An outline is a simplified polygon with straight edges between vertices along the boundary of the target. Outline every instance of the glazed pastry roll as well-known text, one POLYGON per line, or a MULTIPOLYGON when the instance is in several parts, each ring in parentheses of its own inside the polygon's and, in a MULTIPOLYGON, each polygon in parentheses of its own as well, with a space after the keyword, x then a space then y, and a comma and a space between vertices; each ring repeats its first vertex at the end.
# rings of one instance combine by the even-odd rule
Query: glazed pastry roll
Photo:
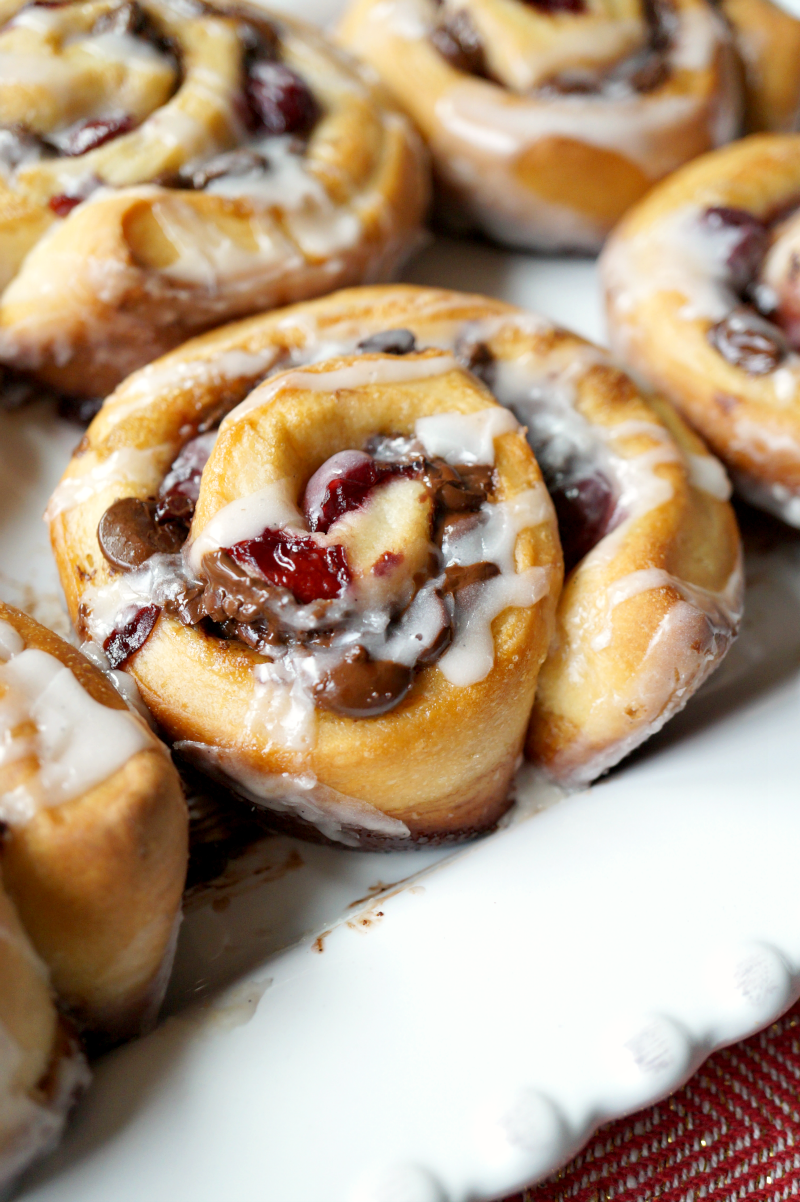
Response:
POLYGON ((174 950, 187 858, 187 813, 178 776, 166 751, 144 721, 129 709, 109 680, 81 653, 19 611, 0 604, 0 713, 4 749, 0 764, 0 818, 3 824, 2 864, 4 885, 39 956, 46 963, 60 1006, 98 1041, 111 1041, 140 1032, 153 1021, 164 992, 174 950))
POLYGON ((63 392, 103 396, 131 371, 197 332, 240 315, 329 291, 338 285, 385 277, 415 243, 427 201, 427 169, 417 135, 356 67, 312 28, 244 6, 163 0, 98 0, 25 4, 5 5, 0 50, 0 365, 31 372, 63 392))
POLYGON ((721 0, 720 10, 729 23, 742 67, 746 104, 746 127, 748 131, 789 132, 797 128, 800 117, 800 21, 782 7, 767 0, 721 0))
POLYGON ((492 825, 508 803, 509 781, 530 715, 537 670, 547 650, 527 741, 528 753, 561 780, 579 783, 603 772, 677 710, 723 655, 738 625, 741 602, 738 536, 721 467, 667 407, 651 406, 600 350, 540 318, 495 300, 434 289, 397 286, 352 290, 207 334, 133 376, 108 400, 50 502, 51 537, 71 613, 82 632, 127 664, 159 722, 183 752, 249 797, 347 843, 405 846, 414 841, 462 837, 492 825), (552 621, 562 575, 551 501, 570 574, 552 621), (251 371, 251 384, 230 392, 233 366, 251 371))
POLYGON ((32 946, 5 891, 0 884, 0 1189, 5 1190, 33 1159, 51 1150, 58 1140, 70 1107, 90 1078, 84 1058, 56 1012, 46 968, 32 946))
POLYGON ((502 242, 527 248, 595 251, 623 212, 657 180, 691 158, 736 136, 740 115, 740 86, 730 37, 724 22, 704 0, 677 0, 667 5, 621 0, 352 0, 338 30, 341 43, 372 65, 398 101, 413 118, 430 147, 440 188, 440 215, 452 226, 478 229, 502 242))
POLYGON ((800 190, 800 136, 756 135, 689 165, 659 187, 628 216, 605 249, 603 272, 612 345, 637 374, 670 397, 730 468, 738 488, 749 501, 800 527, 800 298, 797 275, 800 229, 797 207, 800 190))

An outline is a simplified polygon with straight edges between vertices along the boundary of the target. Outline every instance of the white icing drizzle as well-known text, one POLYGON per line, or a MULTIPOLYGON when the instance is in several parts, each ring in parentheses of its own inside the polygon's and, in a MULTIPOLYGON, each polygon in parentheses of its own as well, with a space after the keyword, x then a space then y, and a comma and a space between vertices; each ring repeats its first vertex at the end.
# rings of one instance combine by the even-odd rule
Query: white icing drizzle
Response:
POLYGON ((455 412, 438 414, 418 419, 415 428, 416 435, 429 455, 442 457, 449 463, 480 464, 495 465, 494 439, 508 432, 519 431, 519 424, 510 411, 494 406, 476 413, 464 414, 455 412))
POLYGON ((514 559, 517 536, 525 529, 534 527, 552 516, 551 504, 544 486, 522 492, 504 503, 482 505, 480 513, 482 521, 463 535, 445 540, 443 551, 446 564, 473 564, 487 561, 500 567, 500 575, 464 590, 457 604, 454 636, 450 647, 438 662, 437 667, 451 684, 463 687, 479 682, 489 674, 494 664, 495 651, 491 628, 492 620, 511 607, 529 608, 548 593, 551 583, 551 569, 535 566, 518 573, 514 559))
POLYGON ((25 825, 40 808, 57 805, 83 794, 113 775, 137 752, 154 744, 148 730, 127 710, 112 709, 94 700, 65 665, 53 656, 36 648, 20 648, 2 623, 2 633, 5 661, 0 668, 0 730, 2 737, 0 768, 30 759, 36 767, 19 784, 0 793, 0 819, 12 825, 25 825))
POLYGON ((328 839, 348 847, 357 847, 362 842, 357 832, 364 831, 383 837, 405 840, 410 838, 410 832, 406 824, 360 799, 346 796, 318 781, 313 772, 287 773, 270 775, 255 771, 241 754, 233 750, 190 741, 178 741, 174 748, 209 774, 224 781, 233 780, 238 792, 255 804, 295 816, 309 823, 328 839))
POLYGON ((732 488, 730 480, 721 462, 715 457, 709 454, 697 454, 689 452, 684 452, 688 467, 689 480, 692 486, 710 495, 720 501, 729 501, 732 494, 732 488))
POLYGON ((372 384, 404 383, 427 378, 454 370, 460 370, 460 365, 451 354, 433 357, 406 359, 401 356, 374 359, 367 356, 355 363, 326 371, 314 371, 303 368, 285 373, 260 385, 224 419, 223 427, 233 424, 254 410, 267 404, 279 393, 291 389, 331 392, 342 390, 357 390, 372 384))
POLYGON ((113 485, 123 482, 139 483, 146 482, 157 483, 157 465, 167 448, 158 446, 142 450, 126 447, 114 451, 98 464, 83 474, 65 476, 54 490, 44 514, 44 520, 49 523, 61 514, 83 504, 113 485))
POLYGON ((721 591, 712 591, 680 579, 660 568, 647 568, 630 573, 611 584, 602 600, 604 611, 604 624, 590 642, 591 649, 598 652, 609 646, 612 636, 612 618, 614 609, 623 602, 642 593, 667 587, 676 591, 698 611, 706 615, 711 625, 720 630, 737 629, 741 604, 741 569, 738 565, 721 591))

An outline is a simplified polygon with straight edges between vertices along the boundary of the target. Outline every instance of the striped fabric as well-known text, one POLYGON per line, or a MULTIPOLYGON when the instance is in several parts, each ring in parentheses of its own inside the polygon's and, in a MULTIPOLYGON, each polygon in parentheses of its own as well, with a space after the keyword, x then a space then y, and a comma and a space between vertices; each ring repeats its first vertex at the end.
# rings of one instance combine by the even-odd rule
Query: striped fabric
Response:
POLYGON ((665 1101, 600 1129, 576 1158, 548 1180, 506 1202, 647 1202, 650 1198, 670 1202, 699 1202, 700 1198, 728 1202, 741 1199, 775 1202, 800 1196, 800 1002, 781 1019, 761 1033, 711 1056, 686 1086, 665 1101))

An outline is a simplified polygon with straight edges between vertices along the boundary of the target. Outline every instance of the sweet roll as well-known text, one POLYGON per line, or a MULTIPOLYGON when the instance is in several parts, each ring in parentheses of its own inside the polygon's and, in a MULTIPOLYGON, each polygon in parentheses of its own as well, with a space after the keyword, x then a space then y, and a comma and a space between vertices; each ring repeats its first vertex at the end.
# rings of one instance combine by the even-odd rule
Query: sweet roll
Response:
POLYGON ((690 159, 737 136, 742 94, 731 37, 724 20, 703 0, 397 0, 352 0, 339 27, 340 42, 370 64, 416 123, 430 147, 439 184, 441 217, 455 228, 475 228, 504 243, 526 248, 595 251, 623 212, 656 181, 690 159))
POLYGON ((0 603, 0 711, 4 748, 0 763, 0 818, 3 824, 2 862, 3 884, 36 951, 47 966, 61 1008, 98 1042, 111 1042, 140 1032, 153 1022, 163 996, 172 959, 186 871, 188 817, 179 779, 166 750, 139 715, 130 710, 109 679, 87 657, 21 612, 0 603))
POLYGON ((669 397, 729 467, 738 488, 749 501, 800 527, 800 298, 797 267, 800 250, 800 135, 755 135, 687 166, 652 192, 622 223, 604 252, 603 274, 612 344, 621 358, 642 378, 669 397))
POLYGON ((61 3, 6 4, 0 42, 0 359, 9 371, 26 371, 65 393, 103 396, 131 371, 197 332, 238 316, 323 293, 343 284, 383 278, 414 245, 427 200, 427 167, 417 135, 355 65, 311 27, 238 4, 228 7, 190 0, 71 0, 61 3))
POLYGON ((741 604, 739 544, 724 471, 667 405, 645 399, 602 351, 540 318, 493 299, 397 285, 351 290, 208 334, 137 373, 108 400, 50 502, 51 536, 71 614, 83 633, 124 659, 169 738, 246 795, 358 844, 453 838, 489 825, 502 811, 540 660, 547 649, 527 740, 528 754, 561 780, 578 783, 602 773, 674 713, 724 654, 737 628, 741 604), (551 627, 561 572, 549 502, 515 423, 524 425, 556 511, 569 576, 551 627), (425 599, 431 599, 416 663, 401 635, 425 599), (248 397, 229 392, 226 363, 248 361, 255 387, 248 397), (290 584, 294 555, 306 558, 311 592, 290 584), (517 533, 515 569, 490 530, 517 533), (326 641, 353 654, 325 667, 326 641), (463 550, 458 545, 454 504, 466 512, 463 550), (451 426, 439 414, 458 411, 472 416, 451 426), (466 438, 485 421, 496 437, 466 438), (382 615, 367 629, 372 605, 382 615))

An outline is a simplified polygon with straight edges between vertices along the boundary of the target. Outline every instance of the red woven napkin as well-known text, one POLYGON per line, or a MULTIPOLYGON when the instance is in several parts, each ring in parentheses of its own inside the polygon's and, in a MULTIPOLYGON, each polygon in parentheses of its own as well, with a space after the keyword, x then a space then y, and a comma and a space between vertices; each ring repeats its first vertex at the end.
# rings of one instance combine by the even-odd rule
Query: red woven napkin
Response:
POLYGON ((599 1129, 579 1155, 548 1180, 506 1202, 630 1202, 698 1202, 705 1198, 726 1202, 746 1198, 762 1202, 777 1202, 800 1196, 800 1003, 765 1031, 711 1056, 686 1086, 661 1103, 599 1129))

